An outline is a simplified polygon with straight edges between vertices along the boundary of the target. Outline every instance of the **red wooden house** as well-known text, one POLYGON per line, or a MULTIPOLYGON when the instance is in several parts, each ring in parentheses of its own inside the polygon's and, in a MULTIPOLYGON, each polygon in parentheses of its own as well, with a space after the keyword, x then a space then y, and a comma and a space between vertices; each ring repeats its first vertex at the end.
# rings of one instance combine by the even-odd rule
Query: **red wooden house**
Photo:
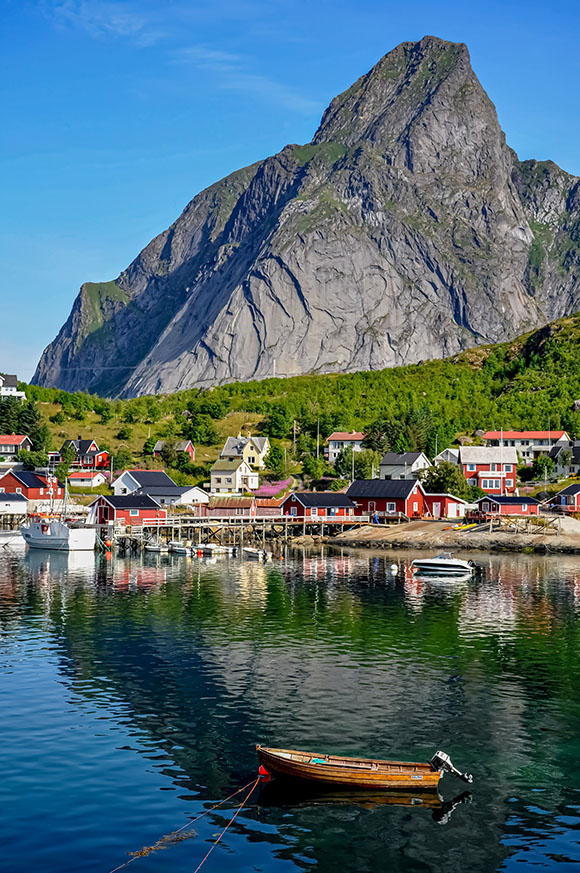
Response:
POLYGON ((157 441, 153 449, 153 456, 157 458, 161 457, 164 447, 168 446, 173 448, 176 453, 186 453, 193 464, 195 461, 195 448, 190 440, 183 440, 175 442, 168 440, 157 440, 157 441))
POLYGON ((146 495, 107 496, 102 495, 90 504, 89 520, 93 523, 100 524, 112 524, 139 525, 156 520, 165 521, 167 517, 167 510, 163 508, 152 498, 146 495))
POLYGON ((311 519, 315 518, 334 519, 339 520, 354 516, 354 504, 344 493, 336 492, 292 492, 285 497, 280 506, 280 514, 283 515, 311 519))
POLYGON ((481 498, 476 501, 481 514, 486 515, 500 515, 539 516, 540 503, 532 497, 506 496, 494 496, 490 495, 481 498))
POLYGON ((200 513, 209 517, 227 517, 231 516, 240 517, 255 517, 256 513, 256 499, 252 496, 242 496, 217 495, 210 497, 209 503, 203 506, 200 513))
POLYGON ((49 457, 51 465, 55 465, 61 462, 62 458, 62 453, 71 446, 75 453, 75 458, 71 466, 79 468, 88 469, 100 470, 109 466, 109 453, 104 450, 100 450, 95 440, 89 439, 83 439, 79 436, 77 440, 66 440, 61 448, 60 452, 50 452, 49 457))
POLYGON ((461 446, 458 461, 462 468, 466 479, 469 485, 476 485, 488 494, 507 495, 514 495, 516 488, 517 462, 517 453, 515 448, 511 447, 471 446, 461 446))
POLYGON ((39 500, 62 499, 63 495, 63 487, 54 478, 28 471, 16 471, 12 470, 4 474, 0 479, 0 492, 22 494, 28 500, 39 500))
POLYGON ((464 518, 467 501, 448 493, 438 493, 434 494, 426 493, 425 497, 426 511, 435 519, 440 518, 451 519, 464 518))
MULTIPOLYGON (((558 509, 563 512, 576 513, 580 513, 580 483, 575 483, 568 486, 559 492, 550 499, 550 503, 553 507, 558 509)), ((1 485, 2 480, 0 480, 1 485)))
POLYGON ((423 516, 427 508, 424 489, 417 479, 397 479, 389 480, 373 479, 371 480, 355 480, 348 489, 346 493, 355 505, 355 514, 385 517, 403 515, 409 518, 423 516))

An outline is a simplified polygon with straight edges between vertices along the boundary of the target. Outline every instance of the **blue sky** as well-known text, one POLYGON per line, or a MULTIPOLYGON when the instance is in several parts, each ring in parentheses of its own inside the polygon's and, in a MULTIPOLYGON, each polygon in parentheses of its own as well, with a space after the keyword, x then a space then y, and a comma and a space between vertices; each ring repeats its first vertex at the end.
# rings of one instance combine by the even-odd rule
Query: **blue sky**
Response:
POLYGON ((188 0, 1 0, 0 62, 4 113, 0 143, 3 200, 0 240, 2 307, 0 311, 0 370, 17 371, 22 378, 30 378, 43 347, 52 340, 67 317, 81 282, 114 279, 152 237, 169 225, 197 192, 233 170, 280 150, 287 142, 309 142, 327 103, 400 41, 418 39, 428 33, 468 44, 474 69, 495 104, 508 142, 522 158, 553 159, 568 171, 580 175, 580 114, 577 97, 580 74, 580 2, 576 0, 482 0, 478 3, 455 0, 382 0, 293 0, 188 0))

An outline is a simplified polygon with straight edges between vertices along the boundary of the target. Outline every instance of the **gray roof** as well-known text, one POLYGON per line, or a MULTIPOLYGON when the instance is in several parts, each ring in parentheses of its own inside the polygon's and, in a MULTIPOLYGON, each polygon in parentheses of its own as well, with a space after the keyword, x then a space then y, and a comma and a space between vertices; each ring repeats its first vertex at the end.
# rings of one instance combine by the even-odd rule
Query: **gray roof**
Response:
POLYGON ((249 436, 251 437, 228 437, 220 454, 222 456, 241 456, 245 447, 251 440, 261 453, 267 445, 267 438, 263 437, 249 436))
POLYGON ((161 452, 167 443, 175 449, 175 451, 186 451, 187 448, 191 441, 189 440, 174 441, 168 440, 157 440, 157 441, 153 449, 154 452, 161 452))
POLYGON ((339 492, 293 492, 292 496, 295 496, 304 506, 311 507, 353 508, 353 504, 346 494, 339 492))
POLYGON ((45 479, 41 478, 35 473, 31 471, 17 470, 19 471, 12 470, 11 473, 16 478, 27 488, 45 488, 49 487, 45 479))
POLYGON ((18 388, 18 383, 17 376, 13 374, 0 374, 3 380, 4 387, 11 387, 18 388))
POLYGON ((8 500, 11 502, 16 501, 20 501, 27 502, 27 499, 25 495, 8 492, 0 493, 0 500, 8 500))
POLYGON ((361 498, 378 498, 391 500, 396 499, 406 499, 412 492, 414 487, 420 483, 415 479, 400 479, 390 480, 372 479, 370 480, 356 480, 351 484, 346 493, 348 497, 354 500, 361 498))
POLYGON ((580 483, 575 483, 568 486, 556 494, 555 497, 562 495, 574 495, 580 492, 580 483))
POLYGON ((391 452, 386 452, 380 462, 381 467, 385 465, 390 466, 412 465, 424 453, 420 452, 405 452, 401 453, 391 452))
POLYGON ((194 489, 197 486, 178 486, 175 485, 171 486, 149 486, 141 488, 134 492, 136 494, 147 494, 153 496, 173 496, 178 497, 194 489))
POLYGON ((461 446, 459 454, 460 463, 465 464, 509 463, 517 465, 517 452, 515 447, 461 446))

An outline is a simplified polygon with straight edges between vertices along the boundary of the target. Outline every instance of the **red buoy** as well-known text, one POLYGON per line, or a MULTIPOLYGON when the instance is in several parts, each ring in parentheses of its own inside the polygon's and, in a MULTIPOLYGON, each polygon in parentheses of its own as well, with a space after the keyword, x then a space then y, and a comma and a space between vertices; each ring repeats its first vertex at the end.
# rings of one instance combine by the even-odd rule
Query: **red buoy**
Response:
POLYGON ((270 781, 272 777, 268 770, 261 764, 260 764, 258 772, 261 782, 266 783, 270 781))

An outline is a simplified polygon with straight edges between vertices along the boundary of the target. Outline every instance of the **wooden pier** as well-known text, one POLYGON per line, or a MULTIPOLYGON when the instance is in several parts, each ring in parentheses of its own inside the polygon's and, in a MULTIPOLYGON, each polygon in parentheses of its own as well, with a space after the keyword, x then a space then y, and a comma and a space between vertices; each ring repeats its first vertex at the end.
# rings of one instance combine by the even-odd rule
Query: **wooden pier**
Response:
POLYGON ((155 541, 167 542, 176 540, 200 546, 212 543, 242 548, 247 545, 285 544, 297 536, 322 536, 335 534, 369 524, 369 515, 349 519, 341 518, 323 518, 311 519, 288 516, 269 516, 255 518, 239 516, 215 517, 202 517, 177 514, 164 519, 155 519, 139 525, 124 526, 101 525, 98 529, 100 540, 116 545, 121 552, 137 552, 148 543, 155 541))

